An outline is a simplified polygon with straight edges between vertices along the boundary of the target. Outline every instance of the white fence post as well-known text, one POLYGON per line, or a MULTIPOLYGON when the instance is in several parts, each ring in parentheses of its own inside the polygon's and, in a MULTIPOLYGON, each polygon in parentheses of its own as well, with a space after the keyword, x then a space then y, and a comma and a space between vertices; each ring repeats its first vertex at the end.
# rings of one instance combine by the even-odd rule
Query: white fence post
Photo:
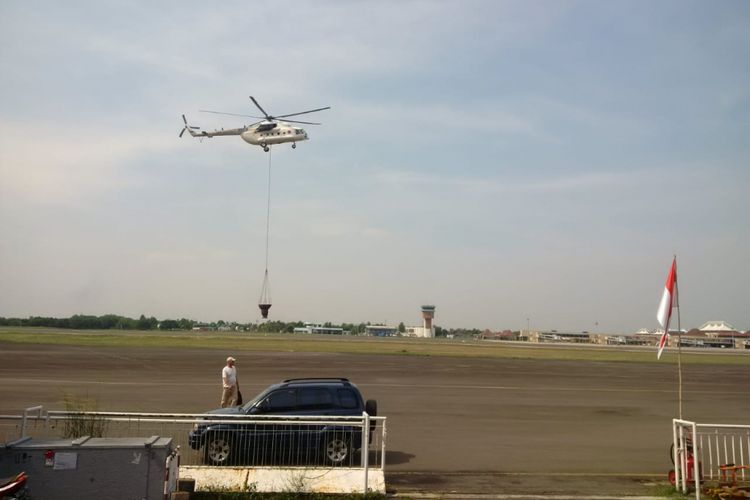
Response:
POLYGON ((677 419, 673 419, 673 436, 672 459, 675 468, 674 472, 675 474, 675 489, 679 489, 679 470, 678 461, 679 455, 678 450, 677 419))
POLYGON ((363 412, 362 446, 361 450, 362 458, 362 464, 364 472, 364 481, 363 494, 367 494, 368 490, 369 462, 369 431, 370 421, 368 412, 363 412))
MULTIPOLYGON (((386 437, 387 433, 386 428, 386 420, 382 420, 382 426, 381 437, 382 441, 381 446, 381 471, 385 471, 386 448, 386 437)), ((750 435, 749 438, 750 441, 750 435)))
POLYGON ((42 411, 43 407, 41 404, 37 406, 31 407, 24 409, 22 422, 21 429, 21 434, 20 438, 26 437, 27 419, 29 412, 38 411, 39 413, 39 418, 41 418, 42 411))
POLYGON ((693 470, 696 494, 696 499, 700 500, 700 478, 699 473, 700 469, 699 465, 699 459, 700 455, 699 450, 700 445, 698 441, 697 434, 697 428, 696 423, 692 422, 692 435, 693 457, 693 470))

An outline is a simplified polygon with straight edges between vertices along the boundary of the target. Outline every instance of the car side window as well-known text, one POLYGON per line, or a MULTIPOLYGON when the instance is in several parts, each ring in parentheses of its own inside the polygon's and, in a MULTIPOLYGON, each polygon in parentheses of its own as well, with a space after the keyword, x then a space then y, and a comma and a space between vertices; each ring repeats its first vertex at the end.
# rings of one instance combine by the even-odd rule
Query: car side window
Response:
POLYGON ((333 398, 331 393, 327 388, 305 387, 300 389, 299 398, 299 410, 327 410, 333 408, 333 398))
POLYGON ((296 393, 295 389, 283 389, 281 390, 275 391, 268 396, 262 405, 262 408, 267 411, 277 412, 294 410, 296 405, 296 393))
POLYGON ((347 409, 356 409, 358 406, 358 400, 356 395, 352 389, 338 389, 338 396, 339 402, 342 408, 347 409))

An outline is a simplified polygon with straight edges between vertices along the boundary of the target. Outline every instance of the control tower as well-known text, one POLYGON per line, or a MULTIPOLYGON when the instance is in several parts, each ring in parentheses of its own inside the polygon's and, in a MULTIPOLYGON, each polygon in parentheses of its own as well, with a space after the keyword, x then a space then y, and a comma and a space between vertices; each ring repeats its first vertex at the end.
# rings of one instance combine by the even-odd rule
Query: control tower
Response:
POLYGON ((433 320, 435 312, 435 305, 422 305, 421 307, 423 319, 423 325, 425 336, 430 337, 435 337, 434 333, 433 320))

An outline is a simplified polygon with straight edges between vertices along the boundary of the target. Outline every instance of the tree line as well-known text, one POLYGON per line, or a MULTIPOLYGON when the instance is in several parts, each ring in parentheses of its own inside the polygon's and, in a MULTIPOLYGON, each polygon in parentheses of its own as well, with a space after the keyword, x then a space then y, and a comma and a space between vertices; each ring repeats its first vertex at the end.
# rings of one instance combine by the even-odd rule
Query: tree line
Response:
MULTIPOLYGON (((68 318, 62 318, 34 316, 27 318, 10 318, 0 317, 0 326, 21 327, 41 327, 82 330, 108 330, 112 329, 129 330, 191 330, 197 327, 212 330, 225 330, 244 331, 264 333, 292 333, 296 327, 304 327, 306 323, 299 321, 292 322, 270 321, 258 323, 247 323, 227 322, 222 320, 206 323, 184 318, 159 320, 154 317, 147 317, 143 314, 137 319, 111 314, 101 316, 87 315, 75 315, 68 318)), ((340 328, 349 334, 358 335, 364 334, 371 322, 334 324, 326 321, 322 326, 332 328, 340 328)), ((436 336, 441 337, 451 335, 458 337, 471 337, 481 334, 480 330, 459 328, 453 329, 445 329, 436 325, 436 336)), ((404 323, 400 323, 397 329, 401 332, 405 331, 404 323)))
POLYGON ((0 326, 35 327, 45 327, 66 329, 89 330, 95 329, 100 330, 116 329, 129 330, 154 330, 160 328, 167 328, 174 325, 173 329, 191 329, 196 322, 187 319, 175 320, 166 320, 162 322, 153 317, 147 318, 144 314, 137 319, 111 314, 101 316, 87 315, 75 315, 68 318, 63 318, 32 316, 28 318, 8 318, 0 317, 0 326))

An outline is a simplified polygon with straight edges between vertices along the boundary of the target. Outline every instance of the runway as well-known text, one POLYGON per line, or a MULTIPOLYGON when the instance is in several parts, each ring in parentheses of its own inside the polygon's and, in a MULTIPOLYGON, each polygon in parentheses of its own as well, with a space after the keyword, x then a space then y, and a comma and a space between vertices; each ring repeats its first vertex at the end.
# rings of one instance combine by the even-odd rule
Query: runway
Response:
MULTIPOLYGON (((495 488, 515 488, 511 493, 525 494, 535 485, 547 485, 545 491, 568 493, 565 483, 574 489, 591 482, 585 478, 600 477, 602 484, 622 478, 634 488, 647 480, 658 481, 671 467, 668 452, 671 441, 671 420, 677 416, 677 378, 674 364, 658 363, 595 362, 279 352, 226 351, 210 349, 153 349, 33 345, 0 343, 3 361, 0 371, 0 414, 18 414, 23 408, 39 404, 48 409, 62 409, 65 393, 95 398, 101 411, 201 412, 218 407, 220 372, 227 354, 236 356, 241 389, 246 400, 270 384, 291 377, 347 377, 359 387, 366 399, 377 399, 380 414, 388 417, 386 478, 401 491, 457 491, 480 493, 500 493, 495 488)), ((749 365, 688 365, 684 367, 684 418, 705 423, 749 424, 750 400, 747 389, 750 371, 749 365)))

